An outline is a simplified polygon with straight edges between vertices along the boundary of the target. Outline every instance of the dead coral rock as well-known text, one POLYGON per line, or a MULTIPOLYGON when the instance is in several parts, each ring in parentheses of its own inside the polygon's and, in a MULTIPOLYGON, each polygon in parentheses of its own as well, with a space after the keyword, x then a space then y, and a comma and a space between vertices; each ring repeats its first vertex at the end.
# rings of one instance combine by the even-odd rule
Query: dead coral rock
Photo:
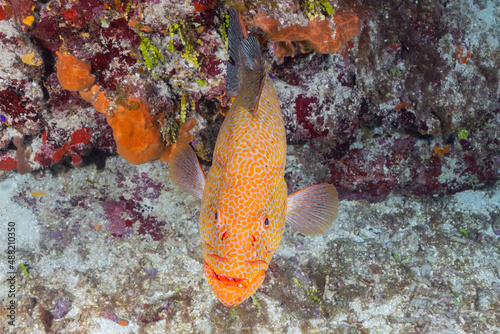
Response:
POLYGON ((72 91, 80 91, 89 88, 95 81, 95 77, 91 75, 91 65, 88 63, 78 59, 70 54, 64 54, 56 51, 58 58, 56 63, 57 73, 57 77, 62 87, 67 90, 72 91))
POLYGON ((307 53, 313 50, 323 54, 339 52, 345 43, 360 33, 360 24, 358 19, 355 15, 348 13, 342 13, 332 17, 333 23, 329 20, 322 20, 316 18, 308 22, 306 26, 295 25, 291 25, 282 29, 278 20, 264 16, 264 14, 258 14, 252 23, 266 32, 272 41, 277 42, 275 54, 281 63, 286 56, 294 56, 295 52, 295 48, 292 43, 293 42, 299 46, 302 53, 307 53), (332 24, 335 28, 335 32, 331 29, 332 24))

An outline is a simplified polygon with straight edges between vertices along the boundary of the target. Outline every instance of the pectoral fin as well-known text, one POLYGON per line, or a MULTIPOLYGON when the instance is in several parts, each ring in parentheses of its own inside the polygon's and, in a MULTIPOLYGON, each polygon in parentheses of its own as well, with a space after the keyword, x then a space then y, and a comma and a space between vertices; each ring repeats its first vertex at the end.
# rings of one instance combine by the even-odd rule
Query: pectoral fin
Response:
POLYGON ((170 166, 169 175, 173 182, 185 191, 198 198, 202 199, 205 182, 205 177, 200 165, 197 156, 189 144, 181 144, 173 150, 170 160, 170 166))
POLYGON ((299 232, 305 235, 321 234, 327 231, 337 216, 338 210, 338 196, 335 187, 330 184, 324 183, 317 185, 311 186, 288 196, 286 222, 299 232))

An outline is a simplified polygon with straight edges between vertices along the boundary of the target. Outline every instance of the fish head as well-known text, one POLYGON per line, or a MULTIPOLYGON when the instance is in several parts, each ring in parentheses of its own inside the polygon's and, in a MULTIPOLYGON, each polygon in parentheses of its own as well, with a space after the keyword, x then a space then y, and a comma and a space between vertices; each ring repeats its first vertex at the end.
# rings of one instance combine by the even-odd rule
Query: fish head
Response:
POLYGON ((218 200, 211 203, 203 202, 200 222, 205 264, 204 269, 205 275, 210 287, 218 299, 227 306, 238 305, 252 295, 258 288, 264 280, 266 271, 273 255, 280 242, 284 229, 286 210, 286 184, 284 190, 279 188, 274 191, 257 191, 253 189, 245 195, 237 192, 222 193, 218 200))

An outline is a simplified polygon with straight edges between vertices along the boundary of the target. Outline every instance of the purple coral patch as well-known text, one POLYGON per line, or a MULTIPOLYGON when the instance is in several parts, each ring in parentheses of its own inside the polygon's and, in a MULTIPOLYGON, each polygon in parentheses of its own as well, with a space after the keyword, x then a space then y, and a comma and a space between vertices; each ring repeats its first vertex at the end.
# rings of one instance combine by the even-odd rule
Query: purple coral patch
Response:
MULTIPOLYGON (((306 132, 304 136, 305 139, 312 139, 326 136, 329 132, 328 128, 320 132, 317 129, 316 130, 314 124, 307 118, 317 116, 318 114, 316 110, 319 108, 319 100, 315 97, 309 97, 299 94, 295 101, 295 112, 297 116, 297 120, 298 124, 302 126, 306 132)), ((321 119, 318 119, 317 122, 321 124, 321 119)))
POLYGON ((55 320, 56 319, 60 319, 64 317, 70 310, 73 302, 70 298, 58 297, 60 298, 56 298, 55 302, 55 306, 51 313, 55 320))
POLYGON ((126 224, 125 223, 125 219, 123 218, 123 214, 126 213, 126 208, 124 203, 117 201, 110 200, 103 203, 103 207, 106 213, 109 222, 104 226, 113 236, 122 237, 125 233, 126 224))

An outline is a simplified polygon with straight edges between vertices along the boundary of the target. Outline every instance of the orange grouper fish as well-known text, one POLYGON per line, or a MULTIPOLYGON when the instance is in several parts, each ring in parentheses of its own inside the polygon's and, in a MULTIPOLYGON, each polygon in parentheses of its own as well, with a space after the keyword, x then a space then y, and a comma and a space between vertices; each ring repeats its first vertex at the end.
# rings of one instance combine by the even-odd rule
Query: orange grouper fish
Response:
POLYGON ((180 145, 173 153, 170 162, 170 178, 181 188, 202 200, 200 219, 200 231, 205 263, 204 270, 206 278, 215 296, 227 306, 238 305, 252 295, 262 283, 270 261, 280 242, 286 222, 299 232, 308 235, 324 233, 336 218, 338 201, 335 186, 328 184, 321 184, 309 187, 289 196, 284 178, 286 154, 286 134, 279 104, 271 78, 264 66, 258 41, 255 37, 245 38, 243 22, 233 6, 230 10, 229 37, 229 59, 227 67, 227 94, 235 98, 219 132, 213 158, 213 164, 206 180, 194 150, 188 145, 180 145))

